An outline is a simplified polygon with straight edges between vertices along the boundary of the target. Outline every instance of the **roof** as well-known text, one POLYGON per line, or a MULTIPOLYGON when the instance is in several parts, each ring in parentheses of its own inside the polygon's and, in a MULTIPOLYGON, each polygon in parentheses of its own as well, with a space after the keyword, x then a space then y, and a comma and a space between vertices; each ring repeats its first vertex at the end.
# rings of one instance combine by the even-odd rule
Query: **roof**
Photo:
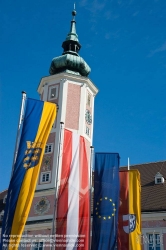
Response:
MULTIPOLYGON (((4 204, 3 200, 7 193, 7 190, 3 190, 5 191, 0 192, 0 214, 5 208, 5 202, 4 204)), ((2 222, 0 218, 0 228, 2 226, 2 222)))
MULTIPOLYGON (((130 169, 136 169, 140 172, 141 180, 141 208, 142 212, 145 212, 166 211, 166 181, 162 184, 155 184, 155 176, 158 172, 163 175, 164 179, 166 179, 166 161, 161 161, 159 162, 155 162, 142 164, 130 166, 130 169)), ((127 167, 121 167, 120 170, 128 169, 127 168, 127 167)))

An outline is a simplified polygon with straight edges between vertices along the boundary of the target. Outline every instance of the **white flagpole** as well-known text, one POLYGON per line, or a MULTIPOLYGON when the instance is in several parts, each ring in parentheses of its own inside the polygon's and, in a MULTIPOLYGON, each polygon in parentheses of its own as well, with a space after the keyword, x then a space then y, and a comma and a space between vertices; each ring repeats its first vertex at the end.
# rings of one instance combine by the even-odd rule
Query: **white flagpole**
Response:
POLYGON ((129 156, 128 158, 128 188, 129 186, 128 193, 128 206, 129 212, 128 210, 129 214, 128 212, 129 219, 128 217, 129 223, 129 233, 130 231, 130 194, 129 189, 130 191, 129 183, 130 185, 129 178, 130 165, 129 156))
POLYGON ((94 151, 94 147, 92 146, 90 146, 90 189, 89 187, 90 193, 89 191, 90 197, 90 206, 89 208, 90 212, 89 210, 90 215, 89 222, 89 249, 91 249, 91 211, 92 195, 92 173, 93 163, 94 151))
MULTIPOLYGON (((63 122, 60 122, 60 126, 59 139, 58 154, 56 168, 56 173, 55 188, 54 204, 53 217, 52 230, 52 234, 53 236, 51 236, 55 238, 52 239, 55 240, 56 238, 54 236, 55 235, 56 221, 56 217, 57 201, 57 195, 58 179, 59 167, 60 157, 61 147, 62 141, 61 143, 62 136, 63 122)), ((55 247, 54 248, 52 243, 51 249, 53 250, 55 247)))
POLYGON ((14 165, 17 157, 19 144, 20 143, 21 127, 22 123, 24 119, 25 104, 26 100, 26 92, 22 91, 22 100, 20 112, 20 116, 19 119, 17 132, 16 139, 14 154, 12 167, 11 178, 13 173, 14 167, 14 165))
POLYGON ((130 165, 129 156, 128 159, 128 170, 130 170, 130 165))

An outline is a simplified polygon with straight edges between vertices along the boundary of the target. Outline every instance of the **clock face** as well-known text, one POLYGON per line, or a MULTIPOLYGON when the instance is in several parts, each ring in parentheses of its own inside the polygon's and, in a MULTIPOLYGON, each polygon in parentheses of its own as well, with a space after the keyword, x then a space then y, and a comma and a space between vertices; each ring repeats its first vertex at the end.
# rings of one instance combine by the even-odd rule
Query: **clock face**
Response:
POLYGON ((86 122, 90 125, 92 122, 92 116, 89 110, 87 109, 85 114, 85 118, 86 122))

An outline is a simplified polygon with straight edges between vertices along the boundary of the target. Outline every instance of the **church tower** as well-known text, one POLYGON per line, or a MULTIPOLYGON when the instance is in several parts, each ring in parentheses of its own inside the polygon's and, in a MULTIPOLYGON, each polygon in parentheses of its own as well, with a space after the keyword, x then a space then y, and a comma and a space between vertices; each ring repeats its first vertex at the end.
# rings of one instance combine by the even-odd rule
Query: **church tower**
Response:
POLYGON ((26 227, 28 233, 34 235, 39 233, 44 234, 51 234, 53 219, 55 195, 57 184, 57 168, 61 168, 63 141, 63 130, 64 128, 75 132, 85 138, 86 144, 87 155, 90 165, 90 146, 92 146, 94 118, 94 99, 98 91, 97 87, 93 83, 88 77, 91 70, 90 68, 83 58, 79 56, 79 51, 81 48, 76 31, 76 20, 75 22, 76 11, 72 10, 72 18, 70 30, 65 40, 62 44, 63 51, 62 55, 54 58, 51 63, 49 71, 50 75, 42 78, 38 87, 38 91, 41 100, 56 103, 58 108, 57 117, 49 136, 45 150, 35 194, 26 227))

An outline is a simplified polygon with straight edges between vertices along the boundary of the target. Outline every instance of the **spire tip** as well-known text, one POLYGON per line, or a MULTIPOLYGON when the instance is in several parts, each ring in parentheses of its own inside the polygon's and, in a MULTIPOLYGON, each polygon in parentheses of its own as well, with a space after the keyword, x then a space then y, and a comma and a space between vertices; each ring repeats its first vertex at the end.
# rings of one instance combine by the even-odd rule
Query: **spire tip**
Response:
POLYGON ((72 16, 75 17, 76 16, 75 3, 74 4, 74 10, 72 12, 72 16))

